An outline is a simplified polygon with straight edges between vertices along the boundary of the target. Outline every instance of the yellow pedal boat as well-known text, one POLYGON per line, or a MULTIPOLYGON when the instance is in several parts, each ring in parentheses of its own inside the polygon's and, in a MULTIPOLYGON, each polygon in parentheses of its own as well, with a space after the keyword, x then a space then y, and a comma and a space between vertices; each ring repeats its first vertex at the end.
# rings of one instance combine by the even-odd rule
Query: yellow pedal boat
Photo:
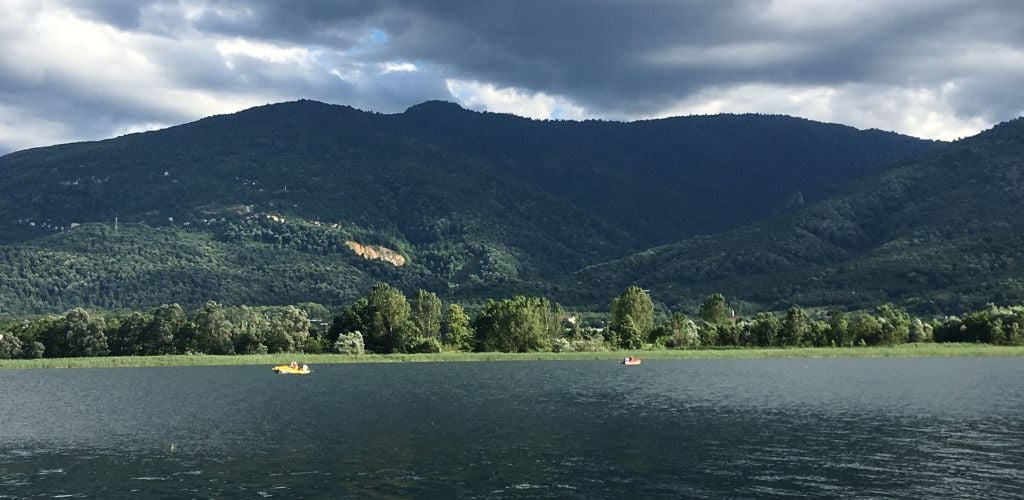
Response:
POLYGON ((298 374, 302 375, 312 373, 308 366, 304 365, 300 367, 295 367, 288 365, 279 365, 272 368, 275 373, 282 374, 298 374))

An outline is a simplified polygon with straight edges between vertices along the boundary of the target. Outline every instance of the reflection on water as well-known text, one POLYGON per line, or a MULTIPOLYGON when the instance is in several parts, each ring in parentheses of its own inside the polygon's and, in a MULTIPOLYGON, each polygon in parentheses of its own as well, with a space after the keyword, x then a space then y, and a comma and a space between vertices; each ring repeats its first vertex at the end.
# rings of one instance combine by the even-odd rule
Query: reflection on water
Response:
POLYGON ((1024 376, 1024 364, 1019 359, 914 359, 650 361, 633 368, 610 362, 505 362, 319 366, 312 377, 277 377, 266 367, 215 367, 0 371, 0 498, 150 496, 215 498, 292 497, 602 497, 623 494, 633 497, 822 496, 1005 498, 1024 492, 1024 376))

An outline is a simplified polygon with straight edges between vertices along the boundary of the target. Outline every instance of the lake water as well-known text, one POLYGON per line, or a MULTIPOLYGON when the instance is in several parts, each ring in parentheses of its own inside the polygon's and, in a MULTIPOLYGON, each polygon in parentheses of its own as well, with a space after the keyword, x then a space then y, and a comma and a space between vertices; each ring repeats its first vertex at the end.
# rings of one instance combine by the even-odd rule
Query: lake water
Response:
POLYGON ((611 361, 357 364, 315 366, 312 376, 275 376, 267 366, 0 371, 0 498, 333 498, 346 497, 575 498, 788 497, 1010 498, 1024 493, 1024 360, 1018 358, 878 359, 652 360, 630 368, 611 361))

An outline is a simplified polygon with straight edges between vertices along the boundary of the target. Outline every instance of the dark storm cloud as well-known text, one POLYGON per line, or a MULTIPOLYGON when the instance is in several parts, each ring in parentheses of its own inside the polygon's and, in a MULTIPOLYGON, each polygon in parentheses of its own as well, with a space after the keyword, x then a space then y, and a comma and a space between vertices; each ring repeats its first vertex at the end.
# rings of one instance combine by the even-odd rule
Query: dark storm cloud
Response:
POLYGON ((122 29, 132 30, 139 28, 143 9, 155 4, 160 5, 174 4, 174 2, 139 2, 131 0, 69 0, 65 3, 69 8, 84 16, 110 25, 122 29))
POLYGON ((557 108, 571 108, 576 116, 624 119, 684 112, 748 111, 781 112, 936 137, 965 134, 1024 112, 1024 10, 1018 0, 963 1, 957 0, 835 0, 606 1, 286 0, 68 0, 43 3, 15 0, 0 23, 0 150, 32 144, 32 134, 15 125, 24 114, 39 129, 39 141, 105 137, 115 131, 179 122, 255 104, 306 97, 391 113, 429 98, 453 99, 484 108, 545 116, 557 108), (46 126, 59 123, 63 128, 46 133, 46 126))
POLYGON ((930 79, 964 77, 942 61, 978 41, 1010 45, 1020 51, 1024 29, 1024 11, 1018 1, 832 2, 834 8, 812 7, 821 18, 794 22, 815 2, 796 2, 771 17, 772 3, 758 0, 631 2, 566 2, 534 1, 503 2, 397 1, 268 1, 217 1, 196 25, 203 28, 238 35, 271 37, 309 43, 336 43, 346 47, 369 29, 379 29, 388 35, 388 45, 372 56, 423 60, 451 68, 451 76, 569 96, 598 114, 652 112, 700 88, 753 82, 795 85, 827 85, 863 82, 913 85, 930 79))

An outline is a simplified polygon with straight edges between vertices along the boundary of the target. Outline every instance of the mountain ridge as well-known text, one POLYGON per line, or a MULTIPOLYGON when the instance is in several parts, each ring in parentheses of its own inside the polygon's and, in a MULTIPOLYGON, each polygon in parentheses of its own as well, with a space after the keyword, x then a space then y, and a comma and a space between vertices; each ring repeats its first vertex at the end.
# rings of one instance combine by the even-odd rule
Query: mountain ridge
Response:
POLYGON ((846 305, 860 308, 894 300, 922 312, 938 314, 963 311, 990 301, 1017 302, 1024 300, 1024 288, 1020 287, 1024 258, 1017 246, 1022 225, 1015 214, 1024 206, 1024 120, 1016 119, 917 159, 908 164, 856 182, 849 193, 824 200, 794 214, 759 222, 712 236, 692 238, 582 269, 576 277, 591 286, 605 279, 615 283, 603 288, 612 289, 631 280, 615 281, 614 277, 626 276, 645 287, 660 288, 663 300, 694 306, 693 298, 712 291, 727 293, 739 300, 782 308, 794 303, 812 306, 846 305))
MULTIPOLYGON (((489 293, 561 290, 577 270, 689 237, 718 233, 796 210, 849 189, 853 181, 883 172, 900 162, 946 145, 892 134, 781 116, 733 115, 670 118, 637 122, 547 121, 466 110, 452 103, 426 102, 398 114, 371 113, 348 107, 305 100, 264 106, 168 128, 105 140, 34 149, 0 156, 0 243, 20 260, 30 242, 74 223, 140 223, 155 229, 190 233, 244 253, 259 246, 335 255, 341 238, 359 236, 359 243, 393 248, 411 263, 398 272, 339 258, 338 264, 360 284, 385 278, 466 297, 489 293), (248 220, 246 213, 276 214, 295 223, 276 225, 248 220)), ((287 255, 301 268, 302 253, 287 255)), ((309 300, 326 300, 309 291, 309 300)), ((98 263, 92 273, 107 269, 98 263)))

